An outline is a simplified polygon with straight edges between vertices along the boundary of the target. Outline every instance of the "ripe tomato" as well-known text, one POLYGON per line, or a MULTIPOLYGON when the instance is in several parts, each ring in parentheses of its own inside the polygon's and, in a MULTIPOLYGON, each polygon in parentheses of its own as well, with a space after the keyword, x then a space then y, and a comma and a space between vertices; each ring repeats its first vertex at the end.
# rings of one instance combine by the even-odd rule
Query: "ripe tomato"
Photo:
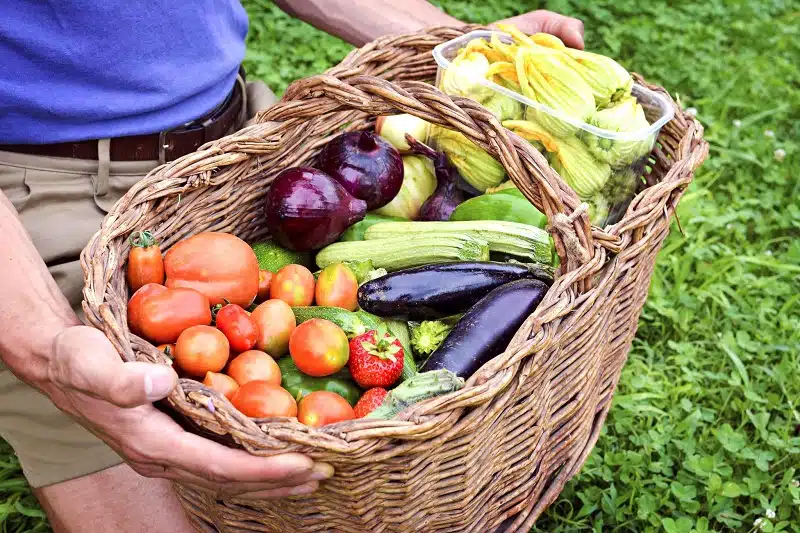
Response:
POLYGON ((256 345, 257 349, 266 352, 275 358, 279 358, 289 352, 289 339, 296 326, 296 319, 290 306, 282 300, 269 300, 259 305, 251 314, 250 317, 256 325, 259 335, 256 345))
POLYGON ((270 285, 270 297, 274 299, 279 299, 285 301, 291 306, 308 306, 312 304, 314 297, 314 289, 315 283, 313 275, 310 270, 301 265, 291 264, 280 269, 274 276, 270 285))
POLYGON ((259 270, 259 280, 258 291, 256 299, 256 302, 262 302, 268 300, 270 296, 270 292, 271 282, 274 275, 271 271, 267 270, 259 270))
POLYGON ((165 354, 169 357, 173 357, 175 352, 175 344, 162 344, 157 346, 157 349, 165 354))
POLYGON ((234 379, 224 374, 212 372, 207 372, 203 381, 203 384, 221 394, 230 400, 238 389, 239 385, 234 379))
POLYGON ((165 277, 164 265, 161 251, 155 239, 148 230, 133 233, 130 238, 131 248, 128 259, 127 268, 127 279, 130 290, 134 293, 143 286, 149 283, 163 284, 165 277))
POLYGON ((164 260, 167 287, 175 288, 182 287, 194 289, 206 295, 212 305, 223 304, 224 300, 245 307, 249 306, 254 300, 258 291, 258 261, 251 247, 239 238, 227 233, 206 232, 195 235, 179 242, 166 253, 164 260))
POLYGON ((174 360, 176 364, 191 376, 205 376, 207 372, 220 372, 225 366, 229 356, 230 350, 228 341, 224 334, 217 329, 206 325, 191 326, 181 333, 177 341, 174 360))
POLYGON ((262 351, 255 350, 251 350, 240 354, 233 359, 228 366, 227 374, 236 381, 240 386, 251 381, 263 381, 278 386, 281 384, 281 372, 279 366, 271 356, 262 351))
POLYGON ((258 329, 246 311, 241 307, 235 304, 228 304, 218 311, 216 317, 216 325, 219 330, 223 332, 230 344, 231 348, 234 352, 244 352, 253 348, 258 340, 258 329))
POLYGON ((321 271, 317 280, 315 291, 316 304, 320 306, 329 306, 338 307, 353 311, 358 307, 357 295, 358 287, 356 276, 348 267, 340 263, 336 263, 328 266, 321 271))
POLYGON ((281 387, 260 381, 252 381, 240 386, 230 401, 240 412, 249 417, 255 418, 278 417, 297 417, 297 403, 290 393, 281 387))
POLYGON ((292 358, 299 370, 308 375, 316 377, 328 376, 342 369, 347 363, 349 356, 349 347, 348 340, 343 330, 330 321, 322 319, 311 319, 297 326, 289 340, 289 350, 292 358))
POLYGON ((191 289, 172 289, 156 284, 147 284, 138 290, 131 298, 128 304, 128 323, 132 332, 156 344, 174 343, 185 329, 197 325, 209 325, 211 321, 211 313, 208 299, 203 294, 191 289))
POLYGON ((315 391, 302 398, 299 404, 297 417, 299 422, 311 427, 318 427, 342 421, 351 420, 355 418, 354 410, 346 400, 341 396, 332 392, 326 391, 315 391))

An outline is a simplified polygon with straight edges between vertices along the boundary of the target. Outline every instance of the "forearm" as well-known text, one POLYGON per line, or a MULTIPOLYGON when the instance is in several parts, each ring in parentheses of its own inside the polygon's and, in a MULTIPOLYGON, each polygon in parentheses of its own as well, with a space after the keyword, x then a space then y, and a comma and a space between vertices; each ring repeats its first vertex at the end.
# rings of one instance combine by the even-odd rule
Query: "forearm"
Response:
POLYGON ((460 26, 464 24, 459 20, 446 14, 425 0, 275 0, 277 5, 286 12, 320 29, 337 36, 358 47, 385 34, 407 33, 431 26, 460 26))
POLYGON ((0 359, 19 377, 35 386, 46 380, 48 358, 56 335, 66 327, 80 323, 61 293, 34 246, 9 200, 0 191, 0 359))

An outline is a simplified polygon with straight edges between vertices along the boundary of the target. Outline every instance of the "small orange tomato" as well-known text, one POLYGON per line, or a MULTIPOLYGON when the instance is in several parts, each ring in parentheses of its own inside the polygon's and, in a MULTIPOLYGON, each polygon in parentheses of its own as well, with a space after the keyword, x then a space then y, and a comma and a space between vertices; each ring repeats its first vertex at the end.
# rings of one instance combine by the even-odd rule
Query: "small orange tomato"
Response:
POLYGON ((207 372, 204 381, 203 379, 203 384, 221 394, 230 400, 238 389, 239 385, 234 379, 224 374, 212 372, 207 372))
POLYGON ((174 357, 175 351, 175 344, 162 344, 158 346, 157 345, 157 349, 162 352, 169 357, 174 357))
POLYGON ((200 325, 190 327, 182 332, 177 340, 174 359, 177 365, 191 376, 203 376, 208 372, 220 372, 225 366, 229 356, 230 347, 227 339, 223 333, 214 327, 200 325))
POLYGON ((262 302, 268 300, 270 296, 270 288, 272 279, 274 275, 271 271, 267 270, 259 270, 259 278, 258 293, 256 298, 256 302, 262 302))
POLYGON ((146 230, 132 233, 130 237, 131 249, 129 253, 127 268, 127 280, 131 291, 135 292, 143 286, 149 283, 163 284, 165 279, 165 272, 162 254, 156 240, 150 231, 146 230))
POLYGON ((354 311, 358 306, 357 295, 358 289, 358 285, 356 277, 349 267, 341 263, 337 263, 328 266, 322 270, 316 282, 315 291, 316 304, 320 306, 330 306, 343 308, 350 311, 354 311))
POLYGON ((353 409, 350 405, 343 397, 335 393, 327 391, 315 391, 302 398, 299 404, 297 417, 299 422, 311 427, 319 427, 338 422, 355 419, 355 414, 353 409))
POLYGON ((279 366, 272 357, 263 351, 253 350, 249 350, 235 357, 228 365, 227 374, 236 381, 239 385, 243 385, 251 381, 263 381, 278 386, 281 384, 281 372, 279 366))
POLYGON ((289 351, 289 339, 296 326, 296 319, 290 306, 282 300, 273 299, 260 304, 250 315, 251 320, 255 323, 258 330, 258 339, 255 346, 256 349, 263 351, 276 358, 283 356, 289 351))
POLYGON ((299 325, 292 334, 289 341, 289 350, 294 363, 301 372, 314 377, 322 377, 330 375, 340 370, 347 364, 349 357, 349 345, 347 337, 343 330, 334 323, 324 319, 311 319, 299 325))
POLYGON ((284 301, 291 306, 308 306, 313 303, 315 282, 312 272, 302 265, 290 264, 280 269, 274 276, 270 284, 270 297, 273 299, 279 299, 284 301))
POLYGON ((230 401, 240 412, 249 417, 255 418, 278 417, 297 417, 297 403, 290 393, 281 387, 260 381, 252 381, 240 386, 230 401))

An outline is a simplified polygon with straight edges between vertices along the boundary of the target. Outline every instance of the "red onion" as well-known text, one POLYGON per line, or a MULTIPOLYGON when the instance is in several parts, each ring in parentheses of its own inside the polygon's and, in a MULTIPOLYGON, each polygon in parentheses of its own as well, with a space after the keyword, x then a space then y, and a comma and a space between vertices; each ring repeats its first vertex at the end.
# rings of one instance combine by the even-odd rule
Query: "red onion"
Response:
POLYGON ((420 209, 417 220, 426 221, 447 221, 456 207, 466 199, 465 194, 458 186, 460 175, 454 166, 450 164, 444 152, 437 152, 423 143, 419 142, 410 135, 406 134, 406 139, 412 152, 427 157, 433 161, 437 183, 437 187, 433 194, 424 202, 420 209))
POLYGON ((266 224, 273 238, 282 246, 297 251, 307 251, 321 248, 337 240, 342 233, 351 225, 364 218, 367 207, 365 201, 354 198, 335 180, 320 170, 307 167, 297 167, 284 170, 273 181, 266 195, 266 224))
POLYGON ((369 131, 343 133, 325 145, 319 156, 318 167, 340 183, 351 195, 366 202, 368 210, 378 209, 389 203, 397 194, 402 186, 403 176, 403 166, 401 156, 397 149, 383 139, 369 131))

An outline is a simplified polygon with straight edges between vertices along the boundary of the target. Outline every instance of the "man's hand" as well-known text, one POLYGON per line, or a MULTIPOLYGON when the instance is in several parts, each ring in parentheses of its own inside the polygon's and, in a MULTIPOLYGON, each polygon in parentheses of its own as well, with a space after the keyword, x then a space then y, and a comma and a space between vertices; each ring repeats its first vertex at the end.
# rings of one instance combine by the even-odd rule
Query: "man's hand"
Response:
MULTIPOLYGON (((359 47, 385 34, 414 32, 430 26, 464 26, 463 22, 444 13, 426 0, 275 0, 276 4, 286 12, 359 47)), ((539 10, 500 21, 516 25, 522 31, 527 33, 546 32, 561 38, 567 46, 583 49, 583 25, 581 21, 548 11, 539 10)))
POLYGON ((58 407, 71 415, 121 455, 136 472, 147 477, 158 477, 190 483, 214 491, 219 497, 272 498, 309 493, 316 489, 319 481, 333 475, 332 467, 299 454, 286 454, 270 457, 256 457, 244 451, 231 449, 185 431, 166 415, 154 408, 151 403, 168 395, 177 384, 177 374, 167 366, 138 362, 124 363, 104 335, 96 329, 84 326, 74 326, 65 329, 55 337, 52 354, 48 364, 46 385, 42 387, 58 407))
POLYGON ((584 26, 582 21, 546 10, 538 10, 500 21, 497 23, 512 24, 525 33, 530 34, 541 32, 550 34, 560 38, 569 48, 584 49, 584 26))

